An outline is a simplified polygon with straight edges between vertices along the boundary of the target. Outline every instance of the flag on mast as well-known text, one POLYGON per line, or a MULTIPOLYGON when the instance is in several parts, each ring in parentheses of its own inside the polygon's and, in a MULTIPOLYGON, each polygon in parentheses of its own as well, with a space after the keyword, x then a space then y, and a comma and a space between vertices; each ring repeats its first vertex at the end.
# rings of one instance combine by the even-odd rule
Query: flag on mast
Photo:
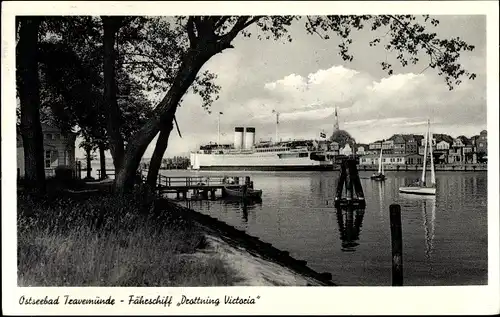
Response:
POLYGON ((271 110, 273 111, 271 112, 276 114, 276 124, 279 124, 279 112, 275 111, 277 110, 271 110))

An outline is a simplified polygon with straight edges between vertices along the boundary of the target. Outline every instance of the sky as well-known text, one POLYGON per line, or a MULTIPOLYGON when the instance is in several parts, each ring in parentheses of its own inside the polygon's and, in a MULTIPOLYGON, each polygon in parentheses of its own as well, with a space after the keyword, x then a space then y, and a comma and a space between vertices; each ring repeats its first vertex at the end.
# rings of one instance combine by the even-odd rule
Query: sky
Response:
MULTIPOLYGON (((279 137, 284 140, 291 138, 305 139, 318 138, 321 130, 330 135, 333 131, 335 107, 338 107, 340 128, 350 133, 358 143, 367 143, 386 138, 396 133, 425 133, 427 119, 431 120, 431 130, 436 133, 445 133, 455 137, 460 135, 473 136, 486 128, 486 20, 484 16, 437 16, 441 23, 436 27, 428 26, 442 38, 459 37, 476 47, 473 52, 463 53, 460 61, 466 69, 478 75, 474 81, 467 80, 450 92, 444 80, 431 68, 426 69, 428 58, 422 54, 420 64, 403 67, 399 66, 394 53, 385 51, 382 46, 370 47, 367 43, 377 35, 384 35, 386 31, 374 32, 369 30, 355 31, 350 51, 355 56, 352 62, 344 62, 339 54, 337 37, 325 41, 316 35, 308 35, 301 20, 290 27, 290 33, 294 39, 291 43, 279 41, 237 37, 233 43, 234 48, 217 55, 207 62, 201 71, 208 70, 218 75, 216 82, 222 87, 218 99, 212 106, 212 115, 202 108, 200 97, 190 94, 186 95, 176 114, 182 138, 173 130, 165 156, 187 155, 201 145, 217 141, 218 112, 224 112, 220 117, 221 143, 232 143, 235 126, 250 126, 256 128, 256 140, 269 140, 275 138, 276 120, 273 110, 280 112, 279 137), (394 64, 394 74, 390 76, 379 67, 382 60, 394 64)), ((146 151, 144 158, 152 157, 156 137, 146 151)), ((83 157, 82 149, 77 149, 77 157, 83 157)), ((158 101, 164 95, 158 95, 151 98, 158 101)))

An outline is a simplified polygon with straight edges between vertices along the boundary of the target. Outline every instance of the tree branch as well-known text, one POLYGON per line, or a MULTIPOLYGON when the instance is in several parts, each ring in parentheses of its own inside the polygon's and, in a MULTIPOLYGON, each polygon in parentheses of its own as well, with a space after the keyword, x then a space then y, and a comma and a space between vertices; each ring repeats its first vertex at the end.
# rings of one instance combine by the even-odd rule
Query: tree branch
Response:
MULTIPOLYGON (((395 16, 393 15, 388 15, 388 17, 392 19, 404 28, 408 33, 413 35, 414 36, 416 35, 413 31, 408 28, 408 26, 395 16)), ((431 43, 425 42, 421 42, 421 45, 429 50, 429 52, 436 51, 440 53, 442 53, 442 50, 431 43)), ((430 53, 427 54, 431 55, 430 53)))
POLYGON ((243 27, 240 31, 246 28, 252 24, 258 22, 258 20, 259 20, 265 16, 255 16, 255 17, 251 19, 246 23, 245 23, 243 27))
POLYGON ((197 38, 194 31, 195 22, 193 16, 189 16, 187 23, 187 31, 190 44, 191 48, 195 46, 197 42, 197 38))
POLYGON ((214 28, 215 30, 222 26, 226 21, 230 19, 230 16, 214 16, 214 20, 216 18, 219 20, 215 20, 214 28))
POLYGON ((238 34, 241 31, 252 24, 256 22, 264 16, 256 16, 250 19, 247 17, 243 16, 238 18, 238 19, 234 25, 229 32, 222 36, 220 42, 223 47, 229 47, 231 42, 238 34))
POLYGON ((307 16, 307 19, 311 27, 311 31, 317 34, 320 38, 324 40, 325 39, 323 35, 320 34, 317 30, 315 25, 313 25, 313 21, 312 21, 310 16, 307 16))
POLYGON ((133 56, 137 56, 144 57, 149 59, 149 61, 125 61, 121 63, 124 64, 147 64, 149 63, 154 65, 162 70, 168 74, 171 71, 157 61, 154 56, 142 53, 126 53, 123 55, 133 56))
POLYGON ((182 138, 182 137, 178 123, 176 119, 176 117, 174 114, 174 120, 176 127, 178 133, 180 138, 182 138))

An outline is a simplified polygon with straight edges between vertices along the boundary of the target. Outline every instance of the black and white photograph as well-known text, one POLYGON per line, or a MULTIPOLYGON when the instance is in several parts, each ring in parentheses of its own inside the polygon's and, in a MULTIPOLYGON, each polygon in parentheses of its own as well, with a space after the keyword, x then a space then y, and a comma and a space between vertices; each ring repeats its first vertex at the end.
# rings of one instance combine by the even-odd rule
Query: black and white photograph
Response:
POLYGON ((374 313, 378 312, 417 313, 441 312, 498 312, 498 284, 498 3, 486 1, 302 2, 162 2, 14 2, 2 4, 2 287, 11 313, 74 313, 87 308, 89 313, 261 314, 272 308, 277 313, 374 313), (359 298, 367 296, 366 307, 359 307, 359 298))

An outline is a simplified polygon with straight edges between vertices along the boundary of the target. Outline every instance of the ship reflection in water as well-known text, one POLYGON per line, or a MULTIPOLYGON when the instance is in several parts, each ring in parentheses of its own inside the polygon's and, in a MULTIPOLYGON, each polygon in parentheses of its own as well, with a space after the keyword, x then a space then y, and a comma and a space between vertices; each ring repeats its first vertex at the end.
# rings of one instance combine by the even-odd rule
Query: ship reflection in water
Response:
POLYGON ((359 240, 365 209, 354 209, 349 207, 347 208, 338 208, 336 212, 338 226, 340 235, 341 243, 341 250, 345 252, 353 252, 359 244, 357 241, 359 240))
POLYGON ((262 200, 243 200, 239 198, 221 198, 216 200, 209 200, 189 199, 180 201, 178 202, 182 204, 188 208, 195 209, 195 210, 200 209, 210 211, 211 208, 215 208, 218 210, 224 210, 224 212, 227 216, 231 216, 235 213, 241 213, 241 224, 247 224, 248 222, 249 213, 253 212, 258 207, 262 208, 262 200), (213 205, 218 205, 221 207, 216 207, 213 205))
POLYGON ((248 223, 248 219, 249 211, 250 211, 254 210, 257 206, 261 206, 263 202, 258 200, 254 201, 247 201, 239 199, 226 199, 228 198, 220 200, 221 204, 223 204, 225 208, 236 210, 240 210, 241 212, 241 216, 242 220, 245 224, 248 223))

